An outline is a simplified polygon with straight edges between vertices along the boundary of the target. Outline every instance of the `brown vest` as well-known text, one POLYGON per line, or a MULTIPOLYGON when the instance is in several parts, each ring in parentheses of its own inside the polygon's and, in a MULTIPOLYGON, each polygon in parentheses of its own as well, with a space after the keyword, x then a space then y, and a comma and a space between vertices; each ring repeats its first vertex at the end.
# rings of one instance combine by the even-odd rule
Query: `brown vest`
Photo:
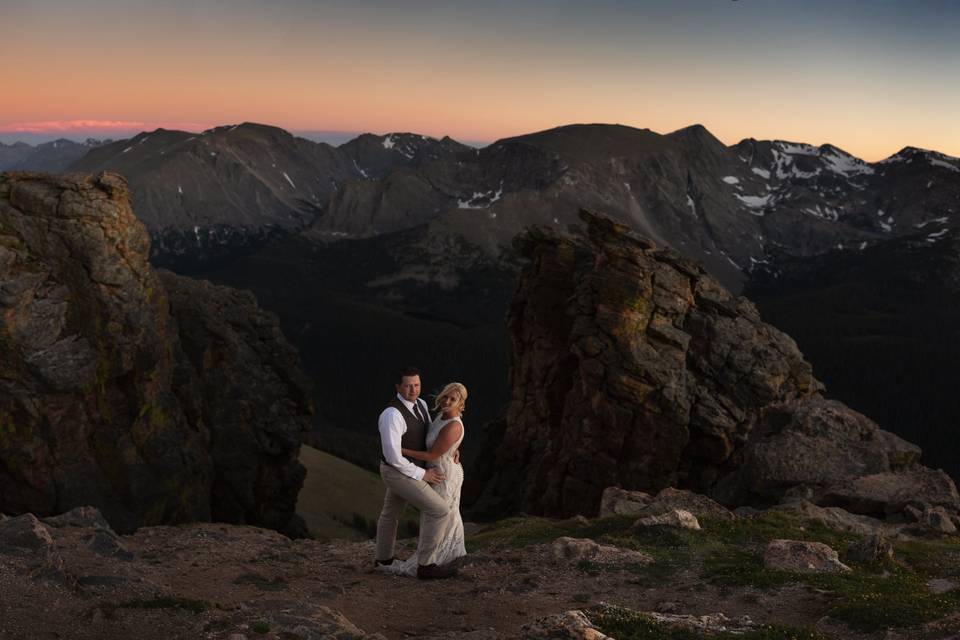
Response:
MULTIPOLYGON (((398 410, 405 421, 407 428, 401 439, 401 447, 414 450, 422 451, 426 451, 426 437, 428 425, 419 421, 416 417, 404 404, 399 398, 396 397, 387 405, 398 410)), ((420 467, 426 467, 426 462, 418 460, 411 459, 411 462, 420 467)), ((420 408, 423 413, 426 420, 429 421, 429 414, 421 404, 420 408)), ((416 403, 419 404, 419 398, 416 403)))

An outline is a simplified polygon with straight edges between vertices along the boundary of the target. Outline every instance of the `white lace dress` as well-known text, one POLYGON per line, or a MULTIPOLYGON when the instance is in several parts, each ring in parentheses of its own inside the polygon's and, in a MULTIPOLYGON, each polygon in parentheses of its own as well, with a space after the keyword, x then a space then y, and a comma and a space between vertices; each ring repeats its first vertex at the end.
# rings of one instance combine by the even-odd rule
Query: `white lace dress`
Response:
MULTIPOLYGON (((459 448, 465 434, 465 426, 464 432, 452 447, 440 458, 427 465, 431 467, 439 467, 445 476, 445 481, 430 486, 446 499, 451 510, 441 525, 440 543, 432 559, 424 564, 445 564, 466 555, 463 523, 459 507, 464 474, 461 464, 454 463, 453 454, 459 448)), ((380 568, 390 573, 412 576, 416 576, 418 565, 418 553, 414 552, 409 558, 380 568)), ((462 421, 461 417, 446 419, 438 416, 431 425, 426 438, 426 446, 428 450, 432 447, 443 427, 454 421, 462 421)))

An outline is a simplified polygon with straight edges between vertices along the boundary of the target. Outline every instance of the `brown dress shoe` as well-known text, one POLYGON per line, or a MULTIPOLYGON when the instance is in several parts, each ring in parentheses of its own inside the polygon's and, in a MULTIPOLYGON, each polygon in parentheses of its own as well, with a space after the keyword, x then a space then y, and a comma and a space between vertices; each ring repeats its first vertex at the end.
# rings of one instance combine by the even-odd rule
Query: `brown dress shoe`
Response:
POLYGON ((453 577, 457 575, 457 569, 453 566, 449 564, 440 565, 434 564, 428 565, 419 565, 417 571, 417 579, 444 579, 453 577))

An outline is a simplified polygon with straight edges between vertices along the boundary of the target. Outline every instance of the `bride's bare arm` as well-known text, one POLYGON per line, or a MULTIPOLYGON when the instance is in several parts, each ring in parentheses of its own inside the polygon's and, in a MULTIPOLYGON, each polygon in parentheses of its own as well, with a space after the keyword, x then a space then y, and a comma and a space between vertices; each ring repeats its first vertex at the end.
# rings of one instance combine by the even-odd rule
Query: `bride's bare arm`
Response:
POLYGON ((403 448, 401 450, 402 454, 407 457, 425 461, 433 461, 438 459, 450 450, 463 434, 463 426, 461 422, 457 421, 452 421, 442 428, 429 452, 420 451, 403 448))

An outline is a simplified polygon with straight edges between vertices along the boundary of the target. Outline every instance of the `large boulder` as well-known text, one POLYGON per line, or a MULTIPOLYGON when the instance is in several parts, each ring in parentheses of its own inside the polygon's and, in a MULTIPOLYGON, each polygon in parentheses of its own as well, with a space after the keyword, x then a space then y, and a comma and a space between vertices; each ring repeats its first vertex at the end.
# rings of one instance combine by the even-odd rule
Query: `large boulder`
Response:
POLYGON ((46 555, 52 552, 54 543, 49 528, 32 514, 23 514, 0 523, 0 553, 7 554, 37 554, 46 555))
POLYGON ((850 513, 844 509, 836 507, 821 507, 805 499, 788 500, 771 508, 769 512, 782 512, 789 513, 806 522, 813 522, 835 531, 854 533, 859 535, 868 536, 884 530, 884 524, 881 520, 868 516, 850 513))
POLYGON ((916 466, 920 457, 920 448, 881 429, 870 419, 839 402, 818 396, 811 396, 798 401, 771 406, 754 428, 740 453, 736 472, 724 480, 714 491, 725 501, 740 503, 777 503, 791 490, 800 486, 807 487, 811 496, 835 487, 842 492, 850 479, 873 474, 898 473, 916 466))
POLYGON ((655 499, 645 492, 624 490, 618 487, 607 487, 602 493, 599 513, 600 517, 637 514, 643 510, 655 499))
POLYGON ((307 427, 310 410, 290 347, 250 296, 234 296, 187 282, 176 288, 173 277, 163 279, 148 265, 149 241, 143 226, 131 212, 127 183, 118 175, 8 173, 0 176, 0 408, 0 511, 48 516, 86 505, 96 506, 116 530, 126 533, 142 525, 220 518, 230 521, 298 529, 293 506, 303 472, 296 460, 299 434, 307 427), (250 316, 246 327, 232 327, 231 339, 208 330, 220 321, 212 317, 206 326, 196 317, 222 313, 216 302, 232 307, 233 316, 250 316), (244 509, 220 509, 224 482, 245 499, 244 509), (189 349, 205 341, 218 346, 198 368, 189 349), (268 370, 285 383, 256 386, 266 380, 261 370, 268 370), (238 417, 254 409, 244 398, 255 400, 258 418, 238 417), (231 353, 245 341, 256 343, 242 354, 231 353), (235 367, 240 369, 227 375, 220 370, 235 367), (258 443, 250 448, 251 430, 258 443))
POLYGON ((735 520, 736 516, 728 509, 706 496, 685 490, 669 487, 662 490, 638 514, 642 516, 653 516, 678 510, 687 511, 697 518, 705 518, 730 521, 735 520))
POLYGON ((852 570, 840 561, 838 553, 826 544, 816 542, 776 539, 769 542, 764 553, 764 567, 769 570, 785 571, 803 573, 844 573, 852 570))
POLYGON ((960 510, 960 500, 956 486, 950 477, 942 471, 919 467, 901 472, 884 471, 837 482, 823 491, 820 501, 842 507, 850 511, 881 516, 904 512, 908 506, 922 507, 926 506, 943 507, 955 513, 960 510))

